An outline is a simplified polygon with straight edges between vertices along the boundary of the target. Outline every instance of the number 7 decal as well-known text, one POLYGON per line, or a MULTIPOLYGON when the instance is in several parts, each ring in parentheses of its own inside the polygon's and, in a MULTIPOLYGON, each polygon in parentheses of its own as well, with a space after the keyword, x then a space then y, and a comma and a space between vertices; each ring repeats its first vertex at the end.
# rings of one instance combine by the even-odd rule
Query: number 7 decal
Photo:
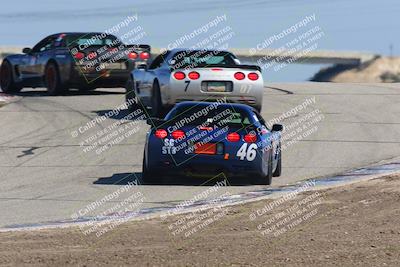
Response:
POLYGON ((185 81, 186 85, 185 90, 183 91, 187 92, 189 84, 190 84, 190 81, 185 81))

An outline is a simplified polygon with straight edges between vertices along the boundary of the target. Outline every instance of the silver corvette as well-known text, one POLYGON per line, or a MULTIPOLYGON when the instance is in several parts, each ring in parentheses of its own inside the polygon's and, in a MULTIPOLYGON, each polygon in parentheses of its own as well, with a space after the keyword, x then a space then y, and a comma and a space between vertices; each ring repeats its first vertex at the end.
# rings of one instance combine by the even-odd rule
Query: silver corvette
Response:
POLYGON ((158 55, 149 66, 145 65, 139 65, 138 68, 132 71, 126 87, 126 98, 128 103, 136 103, 130 106, 131 109, 136 109, 138 104, 143 108, 151 108, 153 116, 162 116, 171 107, 176 103, 183 101, 221 101, 241 103, 249 105, 261 110, 263 91, 263 81, 260 67, 252 65, 242 65, 236 57, 231 53, 227 51, 211 50, 198 50, 174 49, 158 55))

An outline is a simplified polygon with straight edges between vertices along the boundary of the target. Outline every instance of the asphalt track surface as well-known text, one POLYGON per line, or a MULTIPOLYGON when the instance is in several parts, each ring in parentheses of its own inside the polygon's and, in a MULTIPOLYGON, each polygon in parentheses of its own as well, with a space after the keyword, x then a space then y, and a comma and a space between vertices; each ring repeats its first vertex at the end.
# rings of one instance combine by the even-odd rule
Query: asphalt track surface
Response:
MULTIPOLYGON (((144 200, 137 208, 149 208, 176 205, 203 192, 213 185, 214 181, 202 186, 203 179, 172 180, 160 185, 142 185, 136 186, 117 198, 111 199, 90 212, 85 207, 120 189, 129 182, 141 177, 142 156, 145 136, 148 126, 142 121, 138 126, 139 131, 100 154, 96 154, 94 150, 85 152, 80 144, 85 139, 121 119, 125 114, 114 116, 75 138, 70 134, 91 120, 115 108, 123 103, 124 99, 123 89, 99 89, 92 93, 82 94, 72 92, 65 96, 49 97, 40 89, 25 89, 19 94, 19 100, 0 108, 0 227, 67 220, 79 213, 84 216, 96 216, 105 211, 120 209, 125 205, 120 203, 134 191, 140 192, 144 200)), ((299 113, 281 122, 285 125, 292 124, 306 114, 318 109, 324 118, 314 125, 318 128, 311 134, 287 147, 283 154, 283 175, 273 180, 272 187, 295 183, 308 178, 326 176, 400 156, 400 84, 344 84, 322 83, 286 83, 284 84, 268 84, 265 89, 262 115, 267 120, 276 117, 315 96, 315 104, 310 105, 299 113)), ((231 194, 262 189, 267 186, 248 185, 246 181, 230 181, 230 185, 221 189, 218 193, 228 192, 231 194)))

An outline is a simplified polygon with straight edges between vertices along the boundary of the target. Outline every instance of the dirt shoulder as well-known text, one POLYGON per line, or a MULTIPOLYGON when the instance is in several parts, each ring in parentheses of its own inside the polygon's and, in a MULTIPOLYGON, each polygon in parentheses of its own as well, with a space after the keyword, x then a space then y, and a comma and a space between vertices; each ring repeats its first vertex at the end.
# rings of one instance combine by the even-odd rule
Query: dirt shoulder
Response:
POLYGON ((169 266, 214 266, 218 265, 277 266, 398 266, 400 259, 400 175, 386 177, 356 184, 327 190, 303 192, 295 197, 278 200, 269 200, 221 209, 212 216, 215 220, 185 237, 186 231, 178 233, 177 226, 188 222, 187 215, 174 216, 163 219, 159 218, 148 221, 124 223, 100 237, 93 234, 85 235, 77 228, 23 232, 0 233, 0 265, 17 265, 28 264, 53 266, 68 265, 77 265, 96 266, 100 265, 169 266))
POLYGON ((358 66, 353 67, 348 65, 334 65, 334 66, 322 69, 311 79, 312 81, 327 82, 350 83, 389 83, 400 82, 400 57, 386 57, 382 56, 375 59, 369 62, 364 63, 358 66))

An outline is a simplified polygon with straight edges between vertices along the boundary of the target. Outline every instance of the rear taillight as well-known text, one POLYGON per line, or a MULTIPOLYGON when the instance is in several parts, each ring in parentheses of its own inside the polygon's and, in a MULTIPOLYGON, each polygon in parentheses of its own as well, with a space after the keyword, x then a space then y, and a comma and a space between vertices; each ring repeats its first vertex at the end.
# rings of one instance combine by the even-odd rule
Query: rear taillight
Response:
POLYGON ((199 79, 200 75, 198 72, 192 71, 194 72, 190 72, 188 75, 189 79, 194 80, 195 80, 199 79))
POLYGON ((182 139, 186 136, 185 135, 184 131, 180 130, 175 130, 177 131, 173 131, 171 134, 171 136, 175 139, 182 139))
POLYGON ((79 60, 84 58, 85 56, 85 54, 81 52, 78 52, 74 55, 75 59, 79 60))
POLYGON ((244 137, 244 141, 248 143, 253 143, 257 141, 257 135, 253 133, 248 133, 250 134, 246 134, 244 137))
POLYGON ((245 74, 241 72, 236 72, 234 75, 235 79, 239 80, 243 80, 245 78, 245 74))
POLYGON ((181 72, 175 72, 174 74, 174 78, 178 80, 183 80, 185 77, 185 73, 181 72))
POLYGON ((258 80, 259 76, 258 74, 253 72, 254 73, 249 73, 248 76, 249 79, 253 81, 258 80))
POLYGON ((147 52, 143 52, 141 53, 140 53, 139 57, 141 58, 139 59, 146 60, 150 58, 150 54, 147 52))
POLYGON ((138 57, 137 53, 133 52, 131 52, 128 54, 128 58, 131 59, 136 59, 138 57))
POLYGON ((227 136, 227 140, 231 142, 238 142, 240 139, 240 135, 238 133, 234 132, 233 133, 229 133, 227 136))
POLYGON ((158 138, 162 139, 166 137, 167 135, 167 131, 163 129, 157 129, 155 132, 155 136, 158 138))

